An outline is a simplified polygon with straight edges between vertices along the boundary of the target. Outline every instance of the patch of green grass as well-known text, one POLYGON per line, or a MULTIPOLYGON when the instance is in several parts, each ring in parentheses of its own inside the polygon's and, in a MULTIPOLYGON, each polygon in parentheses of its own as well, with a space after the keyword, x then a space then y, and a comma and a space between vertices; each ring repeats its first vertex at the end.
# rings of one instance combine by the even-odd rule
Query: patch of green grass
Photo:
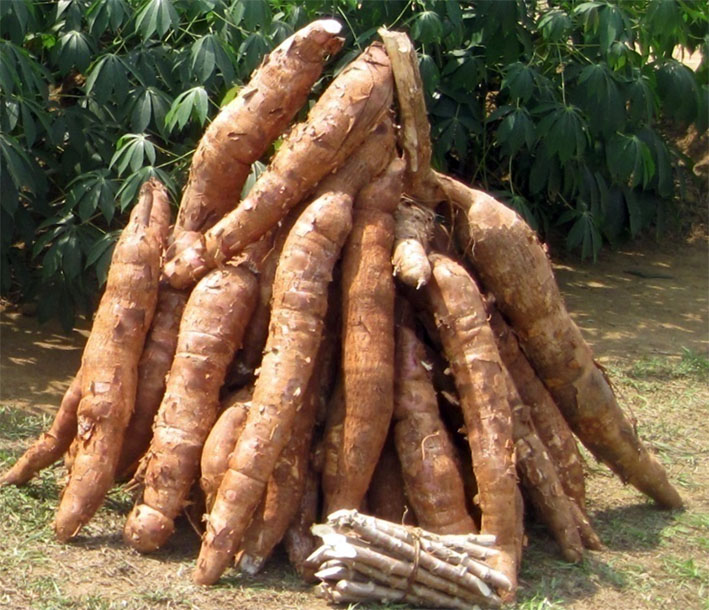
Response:
POLYGON ((34 437, 49 426, 51 422, 51 417, 47 414, 41 415, 33 414, 29 414, 17 409, 5 406, 0 406, 0 439, 4 440, 15 441, 34 437))
POLYGON ((686 348, 682 348, 682 355, 680 361, 658 357, 645 357, 635 361, 627 371, 628 376, 637 379, 651 379, 662 380, 686 378, 690 378, 706 382, 709 378, 709 358, 705 355, 694 352, 686 348))
POLYGON ((709 583, 709 573, 700 566, 696 564, 693 558, 686 559, 670 556, 663 558, 663 563, 667 569, 668 573, 682 580, 687 579, 703 581, 709 583))

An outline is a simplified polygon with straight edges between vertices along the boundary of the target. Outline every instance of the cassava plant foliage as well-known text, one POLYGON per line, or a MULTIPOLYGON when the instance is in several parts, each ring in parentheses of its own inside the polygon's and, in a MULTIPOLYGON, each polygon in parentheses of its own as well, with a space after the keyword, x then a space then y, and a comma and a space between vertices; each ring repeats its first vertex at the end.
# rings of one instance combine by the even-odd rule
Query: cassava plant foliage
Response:
POLYGON ((77 310, 90 308, 93 294, 104 283, 113 244, 142 183, 154 175, 164 182, 177 202, 192 153, 205 125, 225 102, 233 98, 266 53, 304 23, 323 15, 338 18, 348 31, 346 47, 329 69, 338 71, 375 37, 378 26, 407 30, 417 46, 433 131, 435 165, 495 193, 518 211, 541 233, 556 225, 566 233, 568 246, 585 257, 595 256, 602 244, 654 227, 661 232, 677 192, 676 166, 686 162, 657 128, 660 120, 707 128, 707 10, 703 3, 686 0, 524 0, 459 2, 450 0, 367 1, 349 0, 67 0, 40 2, 5 0, 0 3, 0 86, 1 294, 14 300, 37 300, 41 319, 59 315, 69 327, 77 310), (695 73, 672 57, 679 47, 702 50, 704 61, 695 73))

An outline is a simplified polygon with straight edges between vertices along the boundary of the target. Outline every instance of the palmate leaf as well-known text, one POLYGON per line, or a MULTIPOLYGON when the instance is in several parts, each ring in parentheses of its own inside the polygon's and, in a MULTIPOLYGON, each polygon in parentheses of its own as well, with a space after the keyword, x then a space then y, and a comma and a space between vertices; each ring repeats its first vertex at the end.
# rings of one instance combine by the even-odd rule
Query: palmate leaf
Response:
POLYGON ((588 139, 587 126, 578 108, 570 105, 554 104, 551 110, 537 125, 538 136, 544 138, 546 147, 550 155, 557 155, 562 165, 567 161, 575 157, 581 157, 585 151, 588 139))
POLYGON ((536 137, 536 132, 534 124, 526 108, 514 108, 503 118, 496 132, 496 138, 506 156, 514 156, 525 145, 529 150, 533 147, 536 137))
POLYGON ((89 28, 92 35, 98 38, 108 29, 116 33, 120 27, 128 18, 131 14, 131 10, 124 0, 95 0, 91 6, 86 12, 89 28))
POLYGON ((123 58, 112 53, 108 53, 99 58, 89 72, 86 82, 86 94, 95 97, 99 103, 103 104, 110 100, 120 104, 125 100, 128 93, 129 83, 127 74, 128 70, 123 58))
POLYGON ((130 174, 125 180, 118 191, 117 196, 119 202, 120 210, 125 211, 136 199, 139 189, 144 182, 154 177, 164 184, 173 196, 177 191, 175 182, 173 177, 165 171, 159 168, 152 166, 144 166, 130 174))
POLYGON ((172 101, 167 94, 154 87, 140 88, 134 91, 131 97, 134 99, 131 109, 130 118, 130 126, 134 133, 144 132, 152 122, 162 134, 165 129, 165 120, 171 106, 172 101))
POLYGON ((259 32, 253 32, 247 36, 239 48, 238 54, 243 64, 243 69, 245 74, 250 74, 261 62, 263 58, 271 49, 271 44, 263 34, 259 32))
POLYGON ((608 52, 612 43, 621 38, 625 31, 626 23, 624 12, 620 6, 615 6, 611 4, 607 4, 600 10, 599 17, 598 31, 601 49, 604 54, 608 52))
MULTIPOLYGON (((591 257, 595 261, 602 244, 602 236, 591 212, 586 209, 576 214, 576 218, 571 226, 567 235, 566 245, 570 249, 575 249, 580 247, 582 260, 591 257)), ((561 215, 560 222, 561 222, 565 215, 561 215)))
POLYGON ((92 44, 89 38, 83 33, 77 30, 72 30, 60 37, 56 45, 53 49, 54 60, 58 65, 60 73, 64 75, 68 74, 74 68, 80 72, 84 72, 89 65, 91 60, 92 50, 92 44))
POLYGON ((644 31, 648 33, 654 49, 658 56, 671 57, 675 45, 687 43, 687 27, 683 20, 676 0, 651 0, 642 18, 642 26, 644 31))
POLYGON ((538 23, 538 27, 541 32, 544 39, 551 42, 558 42, 564 39, 572 26, 571 20, 567 13, 561 9, 553 9, 544 13, 541 17, 538 23))
POLYGON ((120 177, 129 167, 132 172, 136 172, 144 163, 146 159, 151 165, 155 162, 156 156, 156 151, 154 145, 149 140, 147 134, 142 133, 140 134, 127 134, 119 138, 116 147, 116 152, 113 156, 110 162, 109 167, 117 166, 117 172, 120 177))
POLYGON ((36 27, 35 11, 33 4, 30 0, 3 0, 0 4, 0 36, 9 38, 15 44, 21 44, 29 27, 36 27))
POLYGON ((649 186, 653 188, 659 195, 665 198, 670 198, 674 191, 674 187, 669 148, 655 130, 649 127, 645 127, 638 132, 638 136, 648 147, 652 155, 655 171, 649 186))
POLYGON ((193 43, 190 54, 190 67, 193 74, 198 77, 200 82, 204 82, 209 79, 217 67, 221 72, 225 82, 230 84, 234 79, 234 72, 231 59, 219 40, 214 34, 208 34, 199 38, 193 43))
POLYGON ((655 173, 655 167, 650 150, 647 145, 636 135, 629 135, 618 133, 610 140, 606 148, 606 158, 610 175, 620 184, 627 184, 632 187, 641 185, 645 188, 655 173))
POLYGON ((472 92, 483 79, 485 76, 485 68, 484 63, 481 57, 475 56, 468 50, 462 51, 459 50, 450 52, 448 61, 441 72, 441 76, 448 83, 462 90, 472 92))
POLYGON ((239 4, 243 6, 243 19, 244 27, 249 31, 253 31, 262 28, 266 28, 272 19, 272 13, 269 3, 265 0, 239 0, 239 4))
POLYGON ((29 192, 36 196, 42 195, 46 189, 46 181, 44 173, 38 167, 15 138, 9 135, 0 133, 0 168, 1 182, 8 187, 12 184, 12 188, 4 188, 2 200, 0 206, 12 216, 19 205, 19 197, 22 192, 29 192))
POLYGON ((423 84, 424 90, 429 97, 433 95, 440 81, 440 73, 435 61, 430 55, 423 53, 419 53, 419 68, 423 84))
POLYGON ((508 90, 512 98, 520 100, 521 103, 525 103, 531 98, 534 88, 536 70, 520 62, 515 62, 507 67, 502 83, 502 88, 508 90))
POLYGON ((676 60, 668 60, 662 63, 656 75, 657 79, 657 89, 661 100, 663 111, 669 116, 683 122, 691 122, 697 117, 698 107, 698 86, 694 75, 691 70, 676 60))
POLYGON ((5 95, 21 90, 24 96, 37 96, 46 99, 48 92, 47 83, 51 80, 48 70, 31 57, 27 51, 10 41, 0 40, 0 89, 5 95))
POLYGON ((586 113, 589 118, 589 128, 594 133, 601 133, 607 136, 623 128, 626 117, 626 110, 623 97, 613 74, 605 64, 592 64, 582 70, 577 81, 577 89, 574 93, 574 100, 586 113))
POLYGON ((599 25, 599 14, 600 10, 605 4, 604 2, 593 0, 591 1, 583 2, 574 7, 573 14, 580 19, 585 31, 596 33, 599 25))
POLYGON ((175 99, 165 117, 165 125, 169 134, 176 127, 181 130, 192 117, 198 120, 201 126, 206 120, 208 108, 208 98, 206 90, 202 86, 192 88, 182 93, 175 99))
POLYGON ((428 44, 441 41, 443 34, 443 25, 438 14, 434 11, 430 10, 425 10, 416 14, 411 26, 411 35, 413 39, 423 44, 428 44))
POLYGON ((173 29, 177 26, 179 19, 177 12, 173 4, 172 0, 149 0, 136 16, 135 26, 136 30, 143 39, 148 39, 156 32, 162 39, 168 30, 173 29))
POLYGON ((110 179, 108 170, 103 169, 89 172, 81 175, 70 184, 71 188, 67 196, 66 204, 69 209, 78 209, 79 218, 83 221, 88 220, 99 209, 108 223, 112 221, 115 211, 116 187, 114 181, 110 179))
POLYGON ((654 117, 656 108, 655 97, 648 77, 638 70, 634 72, 634 78, 626 84, 626 92, 628 103, 628 116, 632 122, 639 123, 650 123, 654 117))

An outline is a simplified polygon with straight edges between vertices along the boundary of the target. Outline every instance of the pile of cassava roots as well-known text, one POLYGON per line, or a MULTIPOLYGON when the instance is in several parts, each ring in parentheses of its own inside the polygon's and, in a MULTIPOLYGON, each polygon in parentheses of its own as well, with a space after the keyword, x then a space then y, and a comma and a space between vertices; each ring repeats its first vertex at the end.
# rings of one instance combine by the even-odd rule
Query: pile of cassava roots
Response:
MULTIPOLYGON (((167 190, 154 179, 145 183, 114 251, 106 285, 78 371, 51 426, 1 479, 19 486, 63 456, 69 474, 53 524, 59 541, 70 541, 93 516, 116 481, 131 481, 138 494, 123 531, 125 543, 146 554, 165 545, 175 530, 174 520, 188 510, 204 530, 194 581, 214 584, 230 566, 254 575, 280 542, 301 576, 350 574, 355 590, 378 588, 367 575, 388 570, 368 564, 359 568, 320 549, 313 555, 328 516, 352 528, 369 514, 408 530, 413 547, 411 573, 391 572, 414 604, 430 539, 462 556, 454 534, 495 542, 483 565, 494 600, 513 600, 523 548, 523 512, 544 523, 565 559, 574 563, 601 544, 586 513, 583 465, 575 439, 622 478, 666 508, 681 507, 682 500, 619 406, 606 376, 565 308, 544 247, 520 216, 487 194, 431 169, 430 133, 416 55, 406 35, 387 31, 334 78, 300 124, 292 124, 327 62, 343 45, 338 22, 322 19, 303 28, 276 48, 208 127, 197 147, 174 225, 167 190), (253 163, 274 150, 265 170, 239 202, 253 163)), ((367 550, 367 539, 328 532, 367 550)))

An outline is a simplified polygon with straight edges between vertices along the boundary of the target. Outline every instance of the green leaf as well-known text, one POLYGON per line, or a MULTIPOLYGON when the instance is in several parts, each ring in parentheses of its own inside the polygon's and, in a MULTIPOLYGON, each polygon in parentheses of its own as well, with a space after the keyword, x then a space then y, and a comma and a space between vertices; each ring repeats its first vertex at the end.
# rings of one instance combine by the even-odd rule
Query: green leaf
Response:
POLYGON ((414 18, 411 28, 411 37, 423 44, 428 44, 436 42, 440 42, 443 34, 443 25, 438 14, 434 11, 427 10, 419 12, 414 18))
POLYGON ((622 12, 620 8, 607 3, 601 10, 599 16, 599 34, 601 50, 605 53, 607 53, 612 43, 619 39, 624 30, 624 21, 622 12))
POLYGON ((3 0, 0 4, 0 35, 7 36, 14 44, 22 44, 24 38, 28 30, 29 25, 36 27, 36 22, 34 14, 34 5, 28 0, 3 0))
POLYGON ((192 117, 198 120, 201 126, 206 120, 208 108, 208 99, 206 90, 202 87, 195 87, 182 93, 175 99, 165 117, 165 123, 168 133, 172 131, 176 125, 181 130, 192 117))
POLYGON ((62 268, 65 275, 69 280, 76 278, 82 270, 82 253, 75 232, 73 231, 67 234, 59 241, 62 259, 62 268))
POLYGON ((446 82, 456 87, 470 92, 474 91, 478 84, 482 81, 485 76, 485 67, 480 57, 474 56, 467 51, 463 52, 452 51, 450 56, 441 73, 446 82))
POLYGON ((120 177, 130 166, 131 172, 136 172, 143 164, 146 158, 151 165, 155 162, 156 156, 156 151, 154 146, 148 139, 147 134, 127 134, 119 138, 116 147, 116 152, 110 161, 109 168, 117 164, 117 171, 120 177))
POLYGON ((170 192, 174 194, 176 190, 174 181, 169 174, 158 168, 151 166, 144 166, 131 174, 125 179, 117 194, 121 212, 127 209, 136 199, 139 189, 143 183, 153 177, 158 179, 167 187, 170 192))
POLYGON ((89 65, 91 60, 92 51, 90 41, 84 33, 76 30, 72 30, 60 37, 56 46, 53 52, 60 71, 64 75, 68 74, 74 68, 80 72, 84 72, 89 65))
POLYGON ((539 122, 537 129, 540 138, 544 138, 547 149, 551 155, 557 154, 562 165, 570 159, 580 157, 584 152, 588 138, 585 123, 577 108, 570 106, 558 105, 539 122))
POLYGON ((47 84, 51 79, 48 70, 31 57, 27 51, 10 41, 0 40, 0 84, 5 95, 18 91, 22 91, 24 97, 37 96, 46 99, 48 92, 47 84))
POLYGON ((625 126, 626 114, 626 109, 623 96, 613 74, 606 64, 592 64, 582 70, 577 81, 578 85, 573 98, 575 102, 584 110, 589 118, 589 127, 593 133, 600 133, 608 137, 625 126))
POLYGON ((567 247, 570 249, 581 247, 581 256, 583 260, 591 256, 595 260, 602 244, 602 237, 592 215, 587 211, 580 213, 568 232, 567 239, 567 247))
POLYGON ((509 91, 511 97, 515 99, 519 99, 521 103, 525 103, 531 98, 533 91, 536 71, 529 66, 519 62, 515 62, 507 67, 502 83, 501 88, 509 91))
POLYGON ((671 162, 669 149, 661 137, 651 127, 646 127, 638 132, 638 136, 647 146, 652 155, 655 171, 650 185, 656 190, 659 195, 665 198, 670 198, 674 191, 674 187, 671 162))
POLYGON ((109 170, 103 169, 83 174, 70 183, 71 189, 67 196, 67 204, 72 210, 78 206, 78 213, 81 220, 86 221, 90 219, 99 208, 108 223, 112 221, 115 210, 116 187, 114 183, 109 177, 109 170))
MULTIPOLYGON (((46 184, 43 173, 39 170, 20 144, 14 137, 0 133, 0 158, 2 166, 0 173, 3 177, 1 181, 5 182, 8 175, 18 194, 25 192, 30 192, 35 195, 41 195, 46 188, 46 184)), ((18 199, 0 202, 3 208, 12 215, 18 204, 18 199)))
POLYGON ((567 13, 561 9, 552 9, 542 15, 538 23, 538 27, 541 31, 544 39, 550 42, 559 42, 566 38, 569 31, 572 27, 572 23, 567 13))
POLYGON ((683 122, 691 122, 697 117, 698 107, 698 96, 699 92, 695 76, 691 70, 676 60, 668 60, 663 63, 657 73, 657 90, 661 100, 663 111, 669 116, 683 122))
POLYGON ((574 16, 580 17, 585 31, 590 31, 594 33, 597 31, 599 24, 599 9, 605 5, 605 3, 593 0, 593 1, 583 2, 575 7, 573 11, 574 16))
POLYGON ((655 98, 648 77, 643 75, 638 72, 637 77, 629 82, 626 86, 626 92, 628 100, 628 114, 632 122, 646 123, 650 123, 654 117, 655 111, 655 98))
POLYGON ((243 19, 244 25, 247 31, 252 31, 260 29, 265 29, 272 22, 272 15, 269 3, 264 0, 240 0, 239 4, 243 4, 243 19))
POLYGON ((115 244, 120 235, 120 231, 114 231, 112 232, 108 232, 103 235, 94 242, 86 255, 85 269, 87 269, 94 264, 108 251, 110 252, 115 244))
POLYGON ((608 143, 606 153, 607 164, 611 176, 620 184, 627 184, 633 187, 641 184, 645 187, 653 176, 655 170, 650 151, 646 143, 641 140, 637 135, 616 134, 608 143))
POLYGON ((259 161, 257 161, 252 164, 250 172, 245 182, 241 192, 241 197, 242 201, 247 195, 256 182, 262 173, 266 171, 266 165, 259 161))
POLYGON ((536 138, 535 127, 528 111, 524 108, 515 108, 505 116, 496 132, 496 136, 499 143, 502 147, 504 154, 508 156, 515 156, 524 145, 531 150, 534 144, 536 138))
POLYGON ((687 43, 687 27, 684 22, 678 5, 675 0, 650 0, 645 12, 642 26, 650 35, 655 50, 659 56, 671 57, 675 45, 687 43))
POLYGON ((136 17, 136 31, 140 34, 143 39, 148 39, 156 32, 162 39, 169 30, 176 28, 179 21, 178 15, 173 5, 172 0, 149 0, 139 12, 136 17))
POLYGON ((234 78, 234 72, 231 59, 222 45, 214 34, 208 34, 197 39, 193 44, 191 50, 190 68, 192 73, 196 75, 201 82, 207 81, 218 67, 226 83, 231 82, 234 78))
POLYGON ((109 27, 115 33, 131 14, 131 10, 124 0, 95 0, 91 6, 86 12, 89 28, 92 35, 97 38, 101 36, 109 27))
POLYGON ((120 104, 125 100, 128 92, 129 83, 127 75, 127 69, 123 59, 117 55, 108 53, 95 62, 87 77, 86 84, 86 94, 94 96, 100 104, 105 104, 108 100, 112 100, 120 104))
POLYGON ((32 148, 37 135, 37 129, 33 117, 27 104, 21 104, 22 126, 26 143, 29 148, 32 148))
POLYGON ((433 95, 440 81, 440 74, 435 61, 430 55, 423 53, 419 53, 419 68, 425 92, 429 97, 433 95))
POLYGON ((271 49, 269 42, 261 32, 254 32, 249 34, 240 47, 238 54, 243 63, 244 74, 250 74, 260 64, 263 58, 271 49))

